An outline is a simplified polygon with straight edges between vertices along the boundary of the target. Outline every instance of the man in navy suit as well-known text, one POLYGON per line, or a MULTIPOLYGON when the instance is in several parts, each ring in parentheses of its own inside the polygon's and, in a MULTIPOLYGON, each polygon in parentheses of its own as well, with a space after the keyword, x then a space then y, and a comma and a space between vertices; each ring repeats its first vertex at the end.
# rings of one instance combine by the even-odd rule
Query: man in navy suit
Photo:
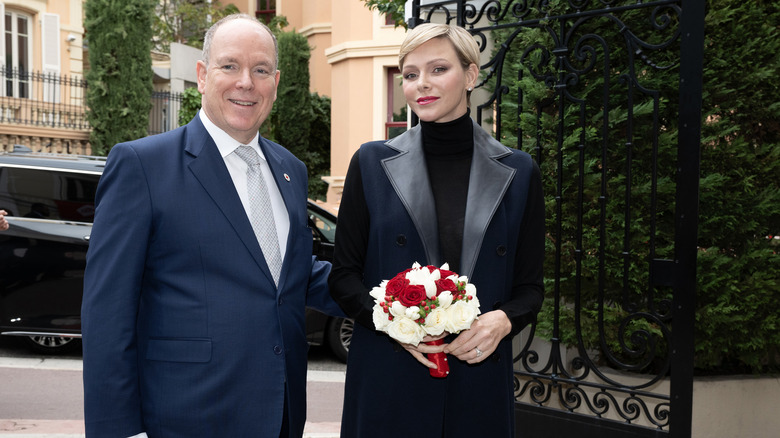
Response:
POLYGON ((84 358, 85 417, 87 437, 301 437, 304 428, 307 351, 304 318, 306 304, 332 314, 342 314, 329 296, 326 284, 331 265, 312 258, 312 233, 307 224, 307 174, 304 164, 279 145, 258 136, 258 129, 271 111, 279 80, 276 40, 267 27, 248 15, 233 15, 216 23, 205 36, 203 59, 197 63, 198 90, 202 93, 202 110, 189 124, 170 132, 116 145, 111 151, 97 191, 97 207, 88 256, 82 313, 84 358), (246 162, 235 152, 239 146, 250 146, 260 157, 260 168, 268 189, 272 214, 281 258, 281 270, 272 274, 258 239, 267 231, 253 231, 246 162))

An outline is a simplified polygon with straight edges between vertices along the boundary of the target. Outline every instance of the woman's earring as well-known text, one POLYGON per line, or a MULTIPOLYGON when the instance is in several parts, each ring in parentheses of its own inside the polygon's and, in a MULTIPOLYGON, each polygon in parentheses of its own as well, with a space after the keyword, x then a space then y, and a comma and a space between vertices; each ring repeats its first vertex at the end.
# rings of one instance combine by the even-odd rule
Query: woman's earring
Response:
POLYGON ((473 87, 470 87, 466 90, 470 92, 473 90, 473 87))

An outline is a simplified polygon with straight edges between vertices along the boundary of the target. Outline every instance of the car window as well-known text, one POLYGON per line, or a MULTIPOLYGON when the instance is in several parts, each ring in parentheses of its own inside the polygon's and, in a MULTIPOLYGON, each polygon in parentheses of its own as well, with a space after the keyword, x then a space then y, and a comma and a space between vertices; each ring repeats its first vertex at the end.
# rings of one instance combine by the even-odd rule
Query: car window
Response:
POLYGON ((311 221, 320 233, 324 239, 331 243, 335 242, 335 234, 336 224, 330 219, 314 211, 308 210, 309 216, 311 221))
POLYGON ((45 170, 9 167, 0 167, 0 209, 4 209, 12 216, 46 219, 84 222, 93 223, 95 196, 99 175, 87 174, 53 170, 45 170))

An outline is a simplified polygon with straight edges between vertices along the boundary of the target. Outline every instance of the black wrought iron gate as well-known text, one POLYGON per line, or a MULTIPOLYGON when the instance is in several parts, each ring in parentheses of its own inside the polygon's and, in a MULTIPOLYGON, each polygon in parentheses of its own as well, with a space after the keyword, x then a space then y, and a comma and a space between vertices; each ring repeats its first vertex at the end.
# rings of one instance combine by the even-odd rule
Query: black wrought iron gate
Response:
POLYGON ((413 0, 410 27, 426 21, 454 23, 469 29, 481 46, 483 81, 471 99, 477 120, 505 144, 531 152, 543 172, 547 208, 546 303, 538 322, 516 339, 516 413, 518 437, 642 437, 659 436, 682 437, 691 436, 693 342, 704 0, 513 0, 435 1, 413 0))

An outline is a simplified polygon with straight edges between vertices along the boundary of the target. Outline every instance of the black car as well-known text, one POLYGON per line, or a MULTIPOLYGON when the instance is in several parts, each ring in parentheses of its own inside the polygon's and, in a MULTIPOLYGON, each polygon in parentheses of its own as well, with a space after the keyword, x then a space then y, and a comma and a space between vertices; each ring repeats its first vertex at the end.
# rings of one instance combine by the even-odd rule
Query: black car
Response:
MULTIPOLYGON (((97 184, 105 165, 105 157, 63 155, 34 153, 23 147, 9 153, 0 153, 0 209, 6 210, 11 228, 0 233, 0 334, 23 336, 33 349, 50 354, 69 350, 78 346, 81 333, 80 311, 87 249, 94 215, 94 201, 97 184)), ((352 334, 352 320, 331 317, 307 308, 306 319, 308 341, 313 345, 327 345, 341 361, 345 362, 352 334)), ((314 236, 314 254, 323 260, 332 260, 336 217, 313 202, 309 202, 309 220, 314 236)))

